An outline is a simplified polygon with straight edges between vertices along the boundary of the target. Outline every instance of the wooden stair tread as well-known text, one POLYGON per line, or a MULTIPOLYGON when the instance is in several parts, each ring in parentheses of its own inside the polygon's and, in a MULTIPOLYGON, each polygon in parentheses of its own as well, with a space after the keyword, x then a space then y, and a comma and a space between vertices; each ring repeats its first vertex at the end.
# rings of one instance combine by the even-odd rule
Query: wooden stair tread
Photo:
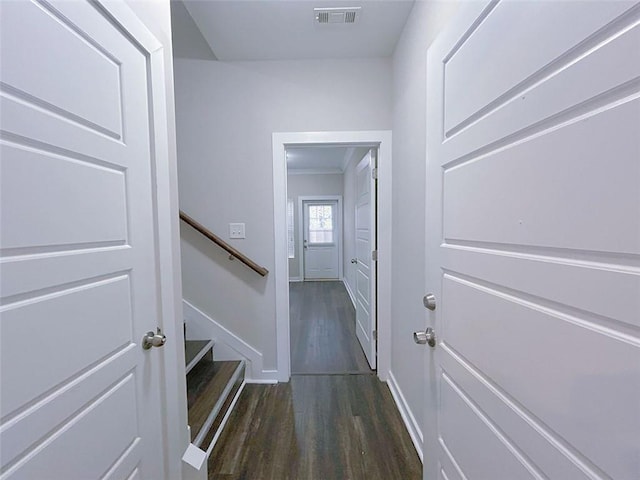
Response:
POLYGON ((205 424, 216 404, 233 378, 241 362, 237 361, 206 361, 202 360, 188 373, 187 380, 188 418, 191 429, 191 440, 194 441, 205 424))
POLYGON ((185 356, 186 372, 189 373, 192 368, 194 368, 197 363, 213 346, 214 342, 211 340, 185 340, 185 356))
POLYGON ((210 449, 210 445, 217 436, 219 430, 220 430, 224 427, 223 422, 225 415, 231 408, 235 398, 238 392, 241 388, 244 382, 244 367, 243 370, 239 376, 235 380, 220 410, 213 423, 209 428, 200 445, 201 449, 208 452, 210 449))

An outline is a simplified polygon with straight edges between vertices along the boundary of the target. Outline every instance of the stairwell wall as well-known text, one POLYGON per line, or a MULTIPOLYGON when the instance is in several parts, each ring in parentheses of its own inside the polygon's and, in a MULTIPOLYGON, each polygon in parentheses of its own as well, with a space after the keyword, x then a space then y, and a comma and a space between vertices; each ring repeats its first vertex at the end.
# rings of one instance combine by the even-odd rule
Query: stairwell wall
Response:
MULTIPOLYGON (((391 128, 391 59, 371 59, 231 62, 184 58, 175 58, 175 77, 180 205, 183 210, 270 271, 274 271, 274 229, 272 159, 272 132, 383 130, 391 128), (246 226, 246 240, 228 240, 229 222, 243 222, 246 226)), ((275 295, 273 276, 260 277, 237 261, 229 261, 225 252, 183 224, 181 230, 183 285, 184 298, 263 354, 265 370, 277 369, 275 295)))

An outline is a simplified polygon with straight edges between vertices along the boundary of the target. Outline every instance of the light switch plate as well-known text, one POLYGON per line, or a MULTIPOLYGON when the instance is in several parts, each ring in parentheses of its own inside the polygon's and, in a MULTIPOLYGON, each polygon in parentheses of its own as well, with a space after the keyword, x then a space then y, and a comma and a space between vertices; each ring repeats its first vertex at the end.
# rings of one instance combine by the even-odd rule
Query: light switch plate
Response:
POLYGON ((230 223, 229 226, 229 238, 234 239, 242 239, 246 238, 245 235, 245 224, 243 223, 230 223))

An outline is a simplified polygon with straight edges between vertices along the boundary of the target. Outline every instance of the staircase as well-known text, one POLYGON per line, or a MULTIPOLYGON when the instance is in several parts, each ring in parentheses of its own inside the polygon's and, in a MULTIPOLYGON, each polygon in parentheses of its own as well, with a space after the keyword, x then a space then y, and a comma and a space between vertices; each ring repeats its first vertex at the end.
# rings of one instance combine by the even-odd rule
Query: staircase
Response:
POLYGON ((213 355, 214 340, 185 340, 185 348, 187 384, 188 418, 191 435, 191 443, 209 456, 222 430, 240 392, 244 384, 245 361, 215 361, 213 355))
MULTIPOLYGON (((252 371, 262 372, 262 354, 221 326, 217 328, 217 334, 209 333, 214 324, 213 320, 183 299, 185 310, 185 322, 184 326, 188 414, 191 442, 183 457, 183 465, 187 472, 184 478, 203 480, 207 478, 207 466, 210 455, 244 386, 245 368, 245 360, 215 361, 213 354, 214 340, 187 340, 187 323, 191 324, 190 331, 195 337, 222 338, 220 345, 229 346, 230 340, 237 345, 233 349, 243 358, 250 359, 252 371), (192 313, 192 324, 188 319, 187 312, 192 313), (200 322, 195 319, 200 317, 206 319, 200 322)), ((180 219, 229 254, 229 260, 238 259, 243 264, 264 278, 269 271, 252 260, 182 211, 180 211, 180 219)))

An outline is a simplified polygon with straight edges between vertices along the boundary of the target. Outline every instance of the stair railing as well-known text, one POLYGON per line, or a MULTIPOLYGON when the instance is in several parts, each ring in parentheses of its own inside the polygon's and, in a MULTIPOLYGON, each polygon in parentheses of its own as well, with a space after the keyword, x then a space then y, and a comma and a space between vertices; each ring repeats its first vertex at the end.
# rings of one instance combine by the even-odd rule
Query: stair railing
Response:
POLYGON ((268 270, 258 264, 213 233, 201 224, 186 214, 182 211, 179 212, 180 219, 217 245, 227 252, 229 253, 230 261, 236 258, 260 275, 264 277, 268 274, 268 270))

